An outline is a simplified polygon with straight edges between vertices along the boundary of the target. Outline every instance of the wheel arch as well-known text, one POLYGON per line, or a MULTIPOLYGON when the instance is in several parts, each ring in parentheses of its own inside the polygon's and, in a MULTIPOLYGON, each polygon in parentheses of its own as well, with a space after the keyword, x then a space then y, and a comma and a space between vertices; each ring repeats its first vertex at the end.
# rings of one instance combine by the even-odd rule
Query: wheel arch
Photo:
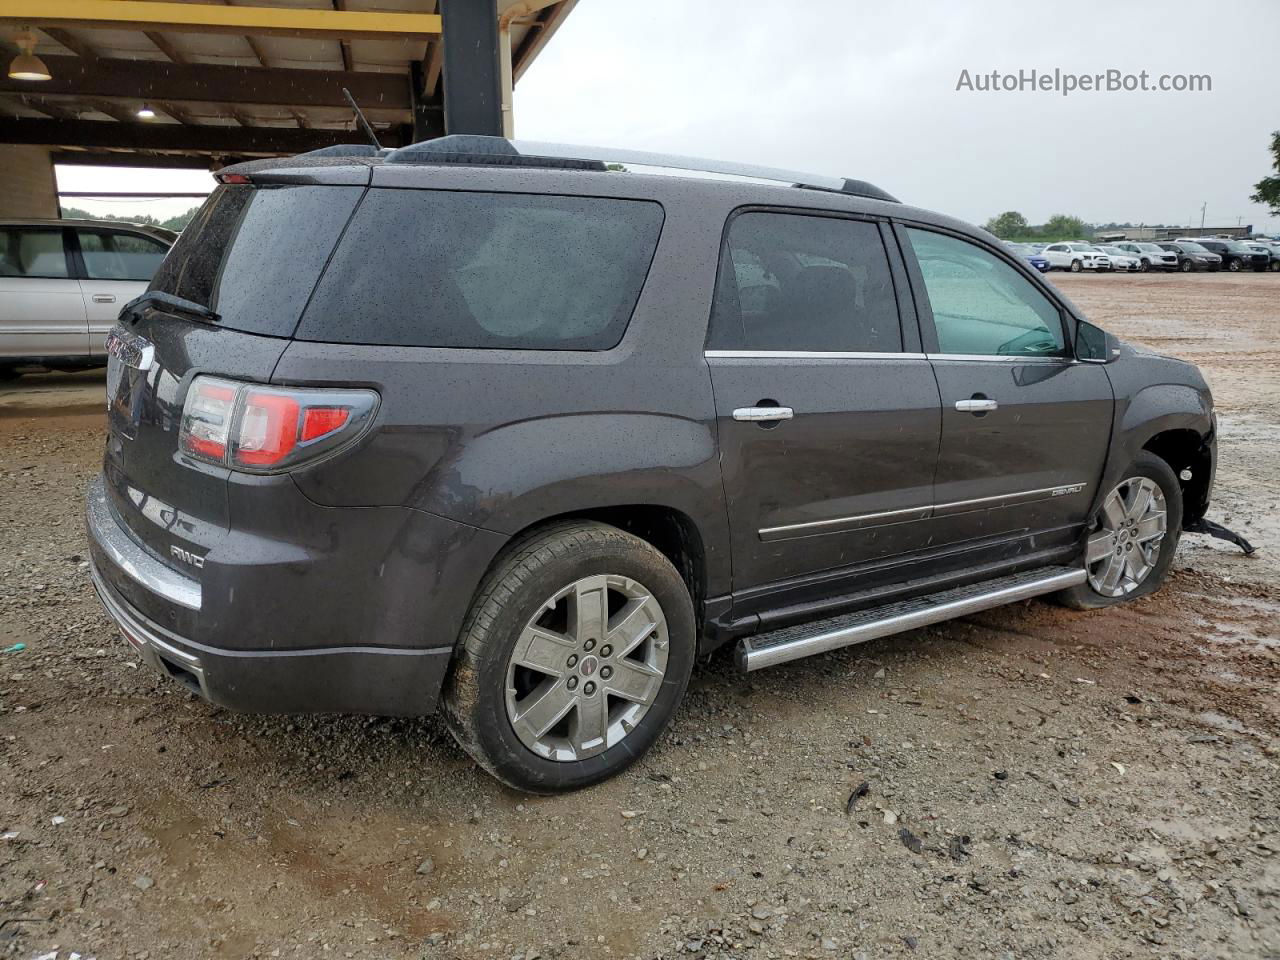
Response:
POLYGON ((1212 448, 1206 437, 1190 428, 1174 428, 1155 434, 1143 444, 1142 449, 1164 460, 1178 477, 1183 496, 1183 515, 1181 523, 1184 527, 1202 518, 1206 512, 1211 491, 1214 466, 1212 448))
POLYGON ((708 565, 706 541, 697 523, 685 512, 670 506, 647 503, 635 503, 588 507, 545 517, 528 524, 514 535, 506 548, 491 563, 492 568, 513 545, 526 540, 549 526, 568 521, 593 521, 620 529, 650 544, 670 561, 688 587, 696 612, 708 594, 708 565))

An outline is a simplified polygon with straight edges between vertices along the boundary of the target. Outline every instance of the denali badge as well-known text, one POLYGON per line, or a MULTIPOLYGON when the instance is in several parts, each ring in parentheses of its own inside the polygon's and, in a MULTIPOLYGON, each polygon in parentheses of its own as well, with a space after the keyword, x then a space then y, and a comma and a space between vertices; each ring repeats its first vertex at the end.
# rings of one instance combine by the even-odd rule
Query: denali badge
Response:
POLYGON ((199 569, 203 569, 204 557, 192 553, 177 545, 171 545, 170 551, 172 556, 182 561, 199 569))
POLYGON ((1086 484, 1079 483, 1052 488, 1051 497, 1057 497, 1077 493, 1081 491, 1085 488, 1086 484))

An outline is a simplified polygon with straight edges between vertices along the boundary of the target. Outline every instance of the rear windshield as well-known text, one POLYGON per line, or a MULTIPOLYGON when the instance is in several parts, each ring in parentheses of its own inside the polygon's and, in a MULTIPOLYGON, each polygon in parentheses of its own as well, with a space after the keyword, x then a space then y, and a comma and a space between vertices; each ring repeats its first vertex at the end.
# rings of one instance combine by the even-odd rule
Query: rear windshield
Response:
POLYGON ((662 207, 651 201, 498 193, 371 189, 352 219, 298 327, 297 339, 329 342, 436 347, 599 350, 615 347, 624 333, 650 267, 663 221, 662 207))
POLYGON ((314 185, 257 187, 245 185, 226 185, 218 187, 181 235, 156 274, 150 288, 180 296, 208 307, 220 315, 221 326, 253 333, 285 337, 290 336, 326 261, 364 188, 314 185))

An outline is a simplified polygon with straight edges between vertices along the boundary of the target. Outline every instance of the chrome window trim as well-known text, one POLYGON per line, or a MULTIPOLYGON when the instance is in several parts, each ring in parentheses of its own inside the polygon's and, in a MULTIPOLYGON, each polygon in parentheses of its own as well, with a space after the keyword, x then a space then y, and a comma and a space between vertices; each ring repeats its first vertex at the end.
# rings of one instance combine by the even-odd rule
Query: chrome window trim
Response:
POLYGON ((953 354, 934 353, 925 355, 929 360, 948 361, 972 361, 1014 363, 1053 363, 1066 365, 1078 362, 1075 357, 1061 356, 1027 355, 1023 356, 966 354, 953 354))
POLYGON ((924 353, 908 353, 899 351, 889 352, 795 351, 767 350, 734 350, 714 349, 704 351, 705 358, 710 359, 897 359, 920 360, 928 359, 924 353))
POLYGON ((758 529, 758 537, 766 542, 800 537, 829 530, 833 532, 843 532, 901 522, 952 516, 981 509, 995 509, 1026 504, 1084 492, 1090 485, 1086 482, 1074 482, 1049 487, 952 502, 870 513, 758 529))
POLYGON ((747 350, 710 349, 703 352, 706 359, 829 359, 833 360, 858 359, 884 359, 993 362, 1008 363, 1053 363, 1067 365, 1079 362, 1075 357, 1029 355, 1021 356, 999 355, 924 353, 914 352, 830 351, 747 350))

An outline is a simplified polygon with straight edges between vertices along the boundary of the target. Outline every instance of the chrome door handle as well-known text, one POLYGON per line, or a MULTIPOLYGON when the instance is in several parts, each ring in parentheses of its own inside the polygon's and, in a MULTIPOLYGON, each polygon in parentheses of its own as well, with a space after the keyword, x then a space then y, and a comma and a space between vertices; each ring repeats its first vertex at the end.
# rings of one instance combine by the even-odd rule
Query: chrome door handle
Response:
POLYGON ((750 422, 764 422, 788 420, 793 418, 794 412, 792 408, 780 406, 740 407, 733 411, 733 419, 737 421, 750 422))
POLYGON ((989 412, 998 409, 998 403, 996 400, 987 398, 974 398, 972 399, 962 400, 955 402, 955 409, 960 412, 979 413, 989 412))
POLYGON ((94 294, 92 297, 92 301, 96 303, 114 303, 116 299, 115 295, 105 294, 94 294))

